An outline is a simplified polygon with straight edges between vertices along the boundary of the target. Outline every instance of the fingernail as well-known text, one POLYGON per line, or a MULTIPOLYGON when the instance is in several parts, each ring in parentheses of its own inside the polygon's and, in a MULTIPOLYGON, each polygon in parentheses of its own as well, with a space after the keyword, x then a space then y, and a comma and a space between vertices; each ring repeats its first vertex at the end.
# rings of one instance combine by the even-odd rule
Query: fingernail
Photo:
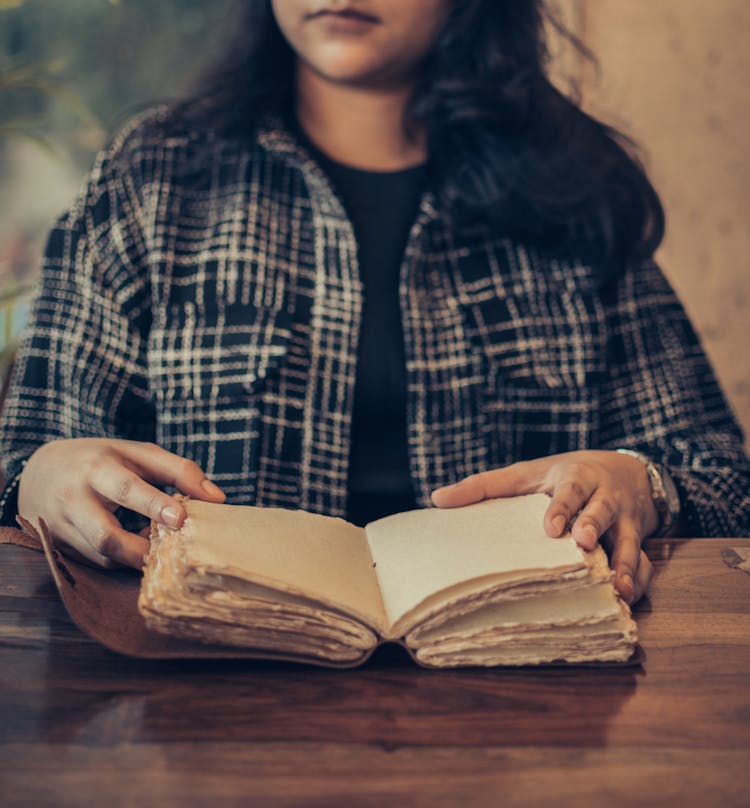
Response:
POLYGON ((566 526, 566 520, 564 516, 559 515, 552 520, 552 524, 556 532, 559 534, 563 532, 566 526))
POLYGON ((180 526, 182 513, 179 507, 175 505, 168 505, 161 509, 161 519, 170 526, 176 528, 180 526))
POLYGON ((206 493, 212 497, 224 497, 224 492, 217 486, 208 479, 204 479, 201 484, 201 486, 206 493))
POLYGON ((447 485, 434 489, 431 494, 441 493, 440 492, 448 491, 456 487, 456 483, 447 485))
POLYGON ((587 527, 584 532, 586 538, 593 544, 597 543, 598 536, 596 530, 592 527, 587 527))

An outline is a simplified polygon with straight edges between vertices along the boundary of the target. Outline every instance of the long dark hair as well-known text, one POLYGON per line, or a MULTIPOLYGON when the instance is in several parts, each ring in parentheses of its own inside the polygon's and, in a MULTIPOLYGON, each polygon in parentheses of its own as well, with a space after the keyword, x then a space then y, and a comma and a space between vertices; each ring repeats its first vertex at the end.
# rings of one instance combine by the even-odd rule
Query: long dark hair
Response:
MULTIPOLYGON (((575 254, 610 270, 650 256, 664 237, 664 215, 660 201, 628 139, 587 114, 553 85, 547 75, 548 57, 545 22, 552 18, 544 0, 456 0, 434 47, 423 68, 421 81, 407 111, 405 126, 425 127, 430 161, 442 210, 449 216, 462 220, 489 220, 510 237, 575 254)), ((247 136, 266 115, 287 116, 294 105, 294 54, 276 24, 269 0, 244 0, 237 5, 235 29, 240 34, 219 65, 206 76, 197 95, 173 108, 173 122, 197 117, 226 135, 247 136)), ((585 51, 572 34, 567 37, 573 45, 585 51)))

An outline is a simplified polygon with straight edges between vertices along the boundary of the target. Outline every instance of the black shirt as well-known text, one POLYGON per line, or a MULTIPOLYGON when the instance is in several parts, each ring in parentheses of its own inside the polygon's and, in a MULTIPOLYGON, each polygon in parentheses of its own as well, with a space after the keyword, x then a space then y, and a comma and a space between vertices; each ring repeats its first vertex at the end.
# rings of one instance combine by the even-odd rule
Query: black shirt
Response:
POLYGON ((426 175, 425 165, 392 172, 378 172, 359 169, 337 163, 315 150, 318 159, 339 195, 351 221, 358 246, 358 261, 364 299, 358 351, 348 487, 347 520, 360 525, 389 514, 417 507, 410 478, 407 445, 406 399, 406 374, 399 294, 400 270, 408 237, 415 220, 426 175))

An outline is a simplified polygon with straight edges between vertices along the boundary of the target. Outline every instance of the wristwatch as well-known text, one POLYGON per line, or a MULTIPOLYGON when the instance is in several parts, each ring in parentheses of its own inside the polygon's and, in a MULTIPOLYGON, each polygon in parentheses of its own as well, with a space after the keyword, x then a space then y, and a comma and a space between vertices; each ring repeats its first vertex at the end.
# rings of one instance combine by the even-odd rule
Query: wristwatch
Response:
POLYGON ((637 459, 644 464, 650 481, 652 499, 659 518, 659 524, 652 536, 657 537, 667 536, 679 518, 681 509, 679 494, 669 473, 664 467, 655 463, 647 456, 637 451, 623 448, 618 448, 617 452, 628 455, 637 459))

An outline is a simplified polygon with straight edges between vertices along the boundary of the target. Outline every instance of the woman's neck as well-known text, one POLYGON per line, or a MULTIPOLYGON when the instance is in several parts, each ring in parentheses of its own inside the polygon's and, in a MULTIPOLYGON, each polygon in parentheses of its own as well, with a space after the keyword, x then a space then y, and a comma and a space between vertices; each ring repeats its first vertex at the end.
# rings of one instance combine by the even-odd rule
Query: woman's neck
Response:
POLYGON ((332 82, 317 74, 300 60, 297 72, 296 111, 300 125, 313 144, 334 161, 362 169, 377 171, 395 171, 422 164, 427 159, 424 132, 415 132, 412 138, 408 136, 403 127, 404 112, 412 92, 412 86, 389 89, 368 89, 332 82))

